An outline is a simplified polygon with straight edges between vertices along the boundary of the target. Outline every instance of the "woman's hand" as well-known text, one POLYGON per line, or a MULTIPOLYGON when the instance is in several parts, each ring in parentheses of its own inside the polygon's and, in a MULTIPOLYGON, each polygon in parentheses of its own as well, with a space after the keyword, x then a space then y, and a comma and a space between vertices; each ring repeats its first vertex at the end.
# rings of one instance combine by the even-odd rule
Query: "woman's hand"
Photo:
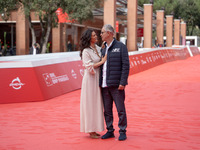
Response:
POLYGON ((102 59, 102 60, 97 63, 94 64, 93 67, 96 68, 100 66, 105 63, 105 62, 107 59, 107 55, 105 55, 102 59))
POLYGON ((107 55, 105 55, 102 59, 101 61, 103 65, 107 59, 107 55))

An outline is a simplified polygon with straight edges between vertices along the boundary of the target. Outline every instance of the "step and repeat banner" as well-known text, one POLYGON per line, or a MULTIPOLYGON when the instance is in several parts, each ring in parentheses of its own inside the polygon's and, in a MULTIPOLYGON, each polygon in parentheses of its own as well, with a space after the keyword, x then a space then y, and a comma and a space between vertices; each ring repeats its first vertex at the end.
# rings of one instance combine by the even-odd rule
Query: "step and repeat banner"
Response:
MULTIPOLYGON (((84 68, 81 61, 78 53, 72 56, 68 53, 63 53, 62 55, 58 54, 54 54, 48 55, 48 60, 45 53, 37 56, 13 56, 2 59, 0 59, 0 99, 0 104, 7 103, 28 102, 48 100, 54 97, 59 96, 71 91, 76 90, 81 88, 82 79, 84 71, 84 68)), ((165 49, 153 49, 148 51, 136 52, 129 52, 130 62, 130 75, 143 71, 167 62, 184 59, 190 57, 189 51, 186 46, 181 48, 165 49)), ((190 47, 190 51, 192 52, 193 56, 200 54, 200 53, 197 47, 190 47)))

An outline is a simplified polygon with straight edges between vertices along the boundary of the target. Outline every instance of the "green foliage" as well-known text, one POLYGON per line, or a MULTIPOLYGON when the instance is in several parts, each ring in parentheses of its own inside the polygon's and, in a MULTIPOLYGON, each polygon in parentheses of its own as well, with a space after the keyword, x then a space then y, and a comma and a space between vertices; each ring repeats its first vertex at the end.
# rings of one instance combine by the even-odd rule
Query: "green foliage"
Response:
MULTIPOLYGON (((154 3, 153 8, 155 14, 156 12, 156 10, 161 10, 164 6, 165 10, 165 15, 168 15, 173 14, 175 20, 180 18, 187 23, 187 35, 197 35, 199 34, 200 22, 200 0, 154 0, 154 3)), ((148 4, 149 2, 149 0, 138 0, 138 5, 142 6, 143 8, 143 4, 148 4)))
POLYGON ((9 12, 14 9, 22 3, 24 7, 24 12, 26 16, 29 16, 31 10, 34 10, 35 14, 40 18, 43 23, 47 22, 49 15, 53 26, 57 24, 58 19, 56 15, 56 11, 58 8, 62 8, 63 12, 67 12, 69 14, 70 18, 70 19, 74 19, 80 22, 81 22, 90 18, 92 18, 92 11, 94 8, 99 6, 100 2, 99 0, 0 0, 0 13, 6 12, 10 13, 9 12))
POLYGON ((30 27, 33 34, 32 35, 32 39, 35 39, 35 36, 33 27, 31 24, 31 18, 30 13, 33 11, 38 18, 39 16, 39 19, 42 31, 40 42, 42 46, 42 52, 44 53, 46 50, 46 48, 50 32, 52 27, 56 27, 58 23, 58 18, 56 12, 59 7, 63 10, 63 13, 67 12, 70 18, 66 18, 66 19, 75 20, 81 23, 85 20, 92 18, 92 10, 98 6, 101 2, 102 1, 96 0, 0 0, 0 12, 6 11, 7 17, 8 19, 10 11, 16 8, 19 8, 19 6, 22 6, 24 14, 25 14, 27 18, 29 18, 30 27))
POLYGON ((46 53, 49 53, 50 46, 51 46, 50 42, 47 43, 46 53))
POLYGON ((187 26, 187 35, 193 35, 195 34, 196 36, 195 32, 198 32, 200 25, 200 4, 199 0, 179 0, 180 5, 179 6, 179 10, 178 8, 177 15, 180 16, 185 22, 186 20, 187 26))
POLYGON ((62 3, 61 7, 64 11, 68 13, 71 19, 74 19, 80 22, 80 23, 85 20, 92 18, 92 11, 96 6, 97 8, 100 2, 99 0, 76 0, 78 1, 72 0, 63 0, 63 5, 62 3))
MULTIPOLYGON (((178 0, 154 0, 153 9, 154 13, 156 13, 156 10, 161 10, 163 7, 165 10, 165 15, 169 15, 174 12, 174 11, 177 7, 178 3, 178 0)), ((138 0, 138 5, 142 7, 143 7, 143 4, 149 4, 150 2, 150 0, 138 0)))
POLYGON ((176 10, 177 10, 178 1, 176 0, 158 0, 154 1, 154 6, 153 4, 154 13, 156 10, 160 10, 164 8, 165 12, 165 15, 170 15, 171 14, 176 10))
POLYGON ((13 9, 16 8, 16 0, 0 0, 0 12, 1 12, 6 8, 8 11, 13 9))
POLYGON ((142 7, 143 7, 143 4, 149 4, 149 0, 138 0, 138 5, 142 7))
POLYGON ((22 0, 22 2, 24 6, 25 14, 29 16, 30 10, 34 10, 37 16, 39 16, 43 21, 43 22, 47 21, 49 15, 51 18, 52 23, 57 23, 58 20, 56 15, 56 11, 58 8, 62 8, 63 12, 67 12, 69 14, 70 18, 70 19, 74 19, 80 22, 82 22, 82 21, 92 17, 92 11, 97 5, 95 4, 99 4, 99 1, 97 0, 22 0))
POLYGON ((0 10, 1 18, 6 21, 8 20, 10 15, 10 11, 16 8, 15 0, 0 0, 0 10))

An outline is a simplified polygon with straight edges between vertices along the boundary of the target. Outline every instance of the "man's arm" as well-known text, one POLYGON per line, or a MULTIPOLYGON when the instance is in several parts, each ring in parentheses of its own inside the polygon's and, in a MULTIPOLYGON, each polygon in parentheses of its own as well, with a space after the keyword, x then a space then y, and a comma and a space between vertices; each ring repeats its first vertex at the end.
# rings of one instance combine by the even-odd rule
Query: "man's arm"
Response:
POLYGON ((125 85, 129 84, 127 83, 129 72, 129 58, 128 51, 127 47, 123 44, 121 48, 122 48, 121 53, 122 51, 122 65, 121 63, 122 67, 121 74, 121 78, 120 82, 119 89, 122 89, 123 90, 125 86, 125 85))

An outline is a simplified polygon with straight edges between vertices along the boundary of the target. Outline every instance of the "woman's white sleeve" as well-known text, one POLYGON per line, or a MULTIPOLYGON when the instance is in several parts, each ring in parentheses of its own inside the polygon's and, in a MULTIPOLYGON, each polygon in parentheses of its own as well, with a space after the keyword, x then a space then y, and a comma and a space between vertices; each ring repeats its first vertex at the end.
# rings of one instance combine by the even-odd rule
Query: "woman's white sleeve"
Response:
POLYGON ((88 52, 84 50, 82 56, 83 65, 91 74, 95 74, 96 73, 93 66, 94 64, 92 59, 88 52))

